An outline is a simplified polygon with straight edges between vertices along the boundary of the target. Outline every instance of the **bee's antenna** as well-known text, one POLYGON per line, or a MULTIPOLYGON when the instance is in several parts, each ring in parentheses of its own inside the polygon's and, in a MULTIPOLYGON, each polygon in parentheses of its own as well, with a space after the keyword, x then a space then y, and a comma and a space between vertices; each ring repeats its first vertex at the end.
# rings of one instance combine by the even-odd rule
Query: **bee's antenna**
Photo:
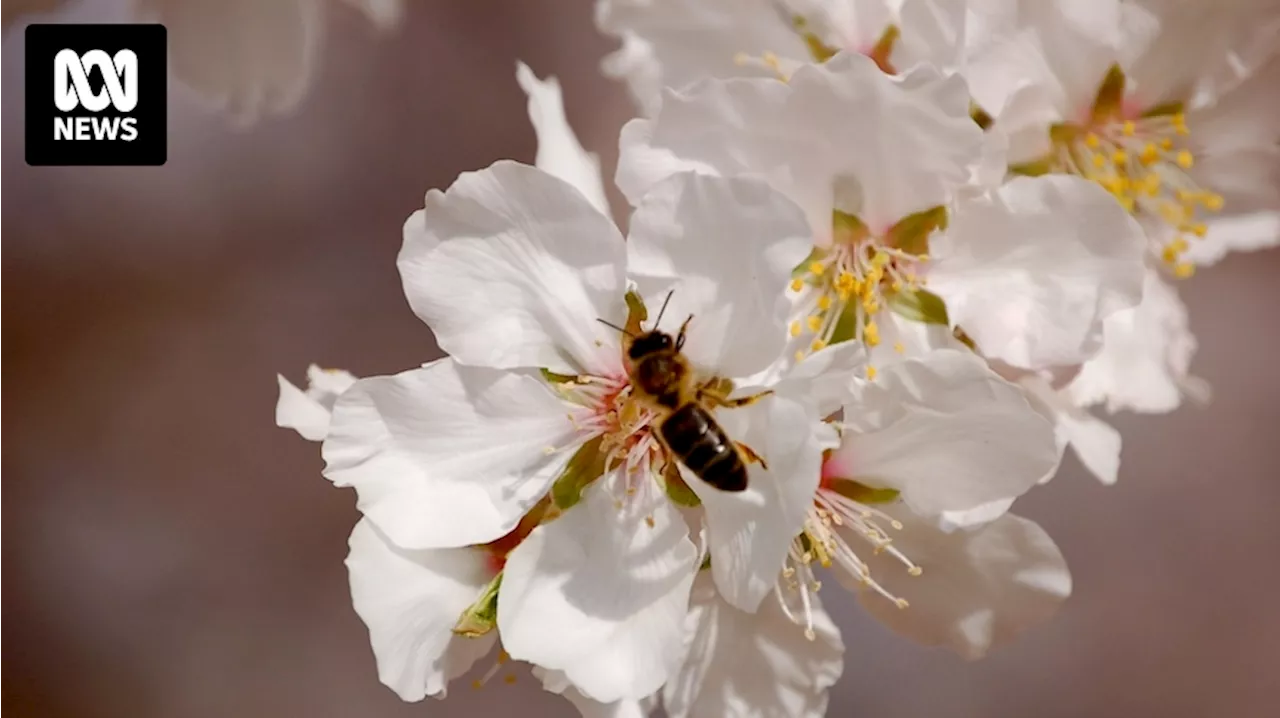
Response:
POLYGON ((661 308, 653 325, 653 329, 657 329, 659 327, 662 317, 664 314, 672 295, 674 292, 674 288, 667 293, 661 308))
POLYGON ((634 338, 636 336, 626 329, 618 326, 607 321, 601 318, 597 318, 597 321, 616 330, 629 337, 634 338))

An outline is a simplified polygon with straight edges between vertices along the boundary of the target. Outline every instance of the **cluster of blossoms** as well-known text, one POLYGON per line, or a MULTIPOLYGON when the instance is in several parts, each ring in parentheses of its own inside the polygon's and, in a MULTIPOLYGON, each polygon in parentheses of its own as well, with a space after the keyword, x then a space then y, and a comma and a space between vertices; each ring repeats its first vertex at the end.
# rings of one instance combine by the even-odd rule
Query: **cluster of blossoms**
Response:
POLYGON ((611 219, 597 158, 583 149, 566 122, 558 84, 517 67, 539 144, 535 167, 504 160, 460 177, 407 219, 398 264, 408 302, 449 356, 397 375, 362 379, 312 367, 305 392, 281 378, 277 422, 322 445, 328 480, 355 489, 362 514, 347 556, 354 607, 368 626, 381 680, 407 701, 444 695, 449 684, 491 654, 483 683, 508 661, 527 662, 547 690, 566 695, 586 715, 644 715, 660 706, 671 716, 821 715, 843 666, 841 632, 822 608, 823 581, 831 577, 894 632, 974 658, 1049 617, 1072 590, 1063 557, 1039 525, 1008 512, 1017 497, 1054 476, 1068 445, 1104 483, 1118 477, 1120 436, 1090 410, 1161 412, 1207 392, 1188 370, 1195 344, 1172 282, 1229 252, 1276 243, 1280 138, 1268 98, 1280 65, 1270 52, 1280 13, 1263 1, 1205 4, 1180 0, 600 0, 597 24, 623 43, 604 70, 626 80, 643 115, 623 127, 616 184, 632 206, 626 238, 611 219), (631 340, 654 329, 671 335, 695 376, 687 401, 703 404, 748 467, 745 491, 718 489, 662 433, 671 410, 654 403, 636 374, 631 340))

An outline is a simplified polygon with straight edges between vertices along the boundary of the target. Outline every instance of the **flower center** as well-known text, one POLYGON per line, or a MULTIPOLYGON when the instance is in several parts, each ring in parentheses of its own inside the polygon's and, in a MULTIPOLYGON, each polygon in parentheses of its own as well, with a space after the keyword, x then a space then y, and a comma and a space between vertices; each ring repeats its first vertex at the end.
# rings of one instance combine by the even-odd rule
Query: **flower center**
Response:
MULTIPOLYGON (((896 245, 893 239, 872 234, 859 224, 842 226, 838 217, 834 242, 829 250, 816 250, 806 265, 800 268, 791 285, 797 304, 796 313, 805 318, 792 321, 788 331, 793 338, 808 337, 808 345, 796 352, 796 361, 802 359, 808 351, 817 351, 836 342, 850 340, 863 342, 868 348, 880 345, 880 328, 876 318, 885 306, 890 294, 921 289, 926 280, 917 273, 921 263, 929 261, 927 255, 913 253, 896 245)), ((904 351, 899 343, 894 349, 904 351)))
POLYGON ((805 636, 813 641, 812 597, 822 588, 814 573, 817 567, 844 571, 858 583, 871 588, 900 608, 908 608, 907 600, 890 592, 873 577, 869 566, 856 552, 850 540, 857 536, 874 554, 887 553, 899 561, 910 576, 920 576, 923 570, 895 547, 886 527, 896 530, 904 528, 900 522, 870 504, 896 497, 896 492, 872 489, 847 480, 824 481, 817 491, 801 532, 792 543, 778 589, 781 605, 791 620, 805 626, 805 636), (795 608, 789 604, 788 598, 799 603, 795 608))
POLYGON ((1184 141, 1191 134, 1183 114, 1178 112, 1127 119, 1115 116, 1087 127, 1064 125, 1052 130, 1055 158, 1060 170, 1090 179, 1108 191, 1129 211, 1138 217, 1157 221, 1170 231, 1152 233, 1153 249, 1178 277, 1191 276, 1195 266, 1181 258, 1192 240, 1205 236, 1205 216, 1219 211, 1223 205, 1222 196, 1200 185, 1189 171, 1196 160, 1184 141))

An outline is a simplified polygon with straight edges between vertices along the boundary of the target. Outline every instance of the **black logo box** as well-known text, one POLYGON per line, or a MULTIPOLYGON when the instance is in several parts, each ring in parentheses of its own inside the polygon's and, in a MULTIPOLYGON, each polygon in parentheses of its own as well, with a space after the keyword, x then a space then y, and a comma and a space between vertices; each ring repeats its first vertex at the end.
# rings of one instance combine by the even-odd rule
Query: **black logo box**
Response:
MULTIPOLYGON (((167 157, 167 30, 160 24, 34 24, 27 27, 25 33, 25 136, 26 160, 29 165, 65 166, 112 166, 163 165, 167 157), (123 49, 136 53, 138 69, 138 103, 132 112, 120 113, 111 105, 99 112, 90 112, 81 107, 65 114, 56 107, 54 95, 55 55, 68 48, 81 55, 92 50, 101 50, 111 56, 123 49), (134 118, 138 136, 130 142, 122 139, 72 140, 54 138, 55 117, 134 118)), ((90 85, 100 92, 104 81, 96 70, 90 70, 90 85)))

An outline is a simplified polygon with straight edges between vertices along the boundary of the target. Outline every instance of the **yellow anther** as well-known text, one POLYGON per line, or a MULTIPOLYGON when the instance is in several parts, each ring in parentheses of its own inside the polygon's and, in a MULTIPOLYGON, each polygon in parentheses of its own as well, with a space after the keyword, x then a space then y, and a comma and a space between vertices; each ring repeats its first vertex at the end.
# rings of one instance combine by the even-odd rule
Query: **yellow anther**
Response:
POLYGON ((1136 206, 1135 201, 1132 196, 1117 196, 1118 201, 1126 211, 1133 212, 1136 206))
POLYGON ((816 632, 811 628, 806 628, 804 631, 804 635, 807 640, 812 641, 816 640, 816 632))
POLYGON ((905 347, 903 343, 899 341, 894 344, 893 348, 896 353, 903 354, 905 353, 905 347))
POLYGON ((812 315, 806 318, 806 323, 809 331, 816 332, 822 327, 822 318, 816 315, 812 315))
POLYGON ((511 674, 504 676, 503 681, 509 685, 513 684, 517 682, 517 676, 513 674, 511 674))
POLYGON ((1185 117, 1182 113, 1174 114, 1171 119, 1176 133, 1180 135, 1186 135, 1190 133, 1185 123, 1185 117))
POLYGON ((868 314, 874 314, 878 312, 880 308, 878 302, 874 296, 869 295, 863 299, 862 304, 864 311, 868 314))
POLYGON ((823 311, 830 309, 832 302, 830 296, 825 294, 820 296, 817 302, 818 308, 823 311))
POLYGON ((1144 146, 1139 159, 1145 164, 1151 164, 1158 160, 1159 156, 1159 151, 1154 143, 1147 142, 1144 146))
POLYGON ((1214 193, 1208 193, 1203 199, 1203 204, 1209 211, 1216 212, 1221 210, 1224 204, 1224 200, 1221 195, 1214 193))
POLYGON ((1194 223, 1189 227, 1189 231, 1197 237, 1203 238, 1207 232, 1207 225, 1203 223, 1194 223))
POLYGON ((794 355, 794 361, 798 362, 804 359, 806 353, 802 350, 797 350, 794 355))
POLYGON ((1127 164, 1128 160, 1128 153, 1123 150, 1117 150, 1113 153, 1111 158, 1114 164, 1119 165, 1127 164))
POLYGON ((791 280, 790 286, 791 290, 797 292, 801 291, 803 289, 804 285, 803 281, 798 278, 791 280))
POLYGON ((886 253, 878 250, 873 257, 872 262, 874 268, 884 268, 890 261, 890 256, 886 253))
POLYGON ((480 679, 476 679, 471 682, 471 687, 476 690, 483 688, 484 684, 480 679))
POLYGON ((820 277, 825 271, 826 265, 818 261, 813 261, 808 265, 809 272, 820 277))
POLYGON ((856 289, 857 281, 854 275, 846 271, 842 271, 837 278, 836 285, 838 289, 846 291, 853 291, 856 289))
POLYGON ((1122 133, 1126 136, 1132 137, 1135 133, 1136 129, 1135 123, 1131 121, 1125 121, 1122 125, 1122 133))
POLYGON ((891 287, 894 292, 900 292, 903 288, 903 283, 899 280, 895 279, 891 284, 891 287))
POLYGON ((826 347, 827 343, 823 340, 817 339, 812 342, 811 346, 811 350, 815 352, 819 351, 826 347))
POLYGON ((1194 160, 1192 153, 1187 150, 1182 150, 1177 153, 1176 161, 1179 166, 1185 169, 1192 167, 1194 160))
POLYGON ((1184 279, 1188 278, 1194 275, 1195 271, 1195 265, 1189 262, 1180 262, 1174 266, 1174 273, 1177 278, 1184 279))
POLYGON ((1180 256, 1180 253, 1173 243, 1164 247, 1161 253, 1162 260, 1167 264, 1174 265, 1178 260, 1180 256))
POLYGON ((904 609, 908 608, 910 604, 906 599, 902 598, 896 598, 895 603, 899 609, 904 609))
POLYGON ((1173 145, 1173 140, 1167 137, 1160 140, 1160 148, 1167 151, 1171 149, 1173 145))
POLYGON ((791 337, 798 337, 801 332, 801 324, 797 321, 792 321, 789 327, 789 333, 791 337))
POLYGON ((1162 184, 1161 176, 1155 173, 1147 174, 1143 179, 1144 189, 1148 195, 1153 197, 1158 194, 1162 184))
POLYGON ((1189 248, 1189 244, 1184 237, 1176 237, 1171 243, 1175 250, 1180 253, 1185 251, 1189 248))
POLYGON ((877 368, 869 364, 866 369, 866 376, 868 380, 874 380, 877 374, 877 368))
POLYGON ((864 340, 868 346, 873 347, 877 346, 880 342, 880 337, 878 329, 878 326, 874 320, 868 321, 864 329, 864 340))
POLYGON ((1100 138, 1094 133, 1091 132, 1085 135, 1085 142, 1086 146, 1092 149, 1097 149, 1100 145, 1100 138))
POLYGON ((912 565, 908 570, 908 574, 914 577, 922 575, 923 571, 920 566, 912 565))
POLYGON ((1093 154, 1092 157, 1092 163, 1095 168, 1103 168, 1106 164, 1106 159, 1103 155, 1099 154, 1093 154))

